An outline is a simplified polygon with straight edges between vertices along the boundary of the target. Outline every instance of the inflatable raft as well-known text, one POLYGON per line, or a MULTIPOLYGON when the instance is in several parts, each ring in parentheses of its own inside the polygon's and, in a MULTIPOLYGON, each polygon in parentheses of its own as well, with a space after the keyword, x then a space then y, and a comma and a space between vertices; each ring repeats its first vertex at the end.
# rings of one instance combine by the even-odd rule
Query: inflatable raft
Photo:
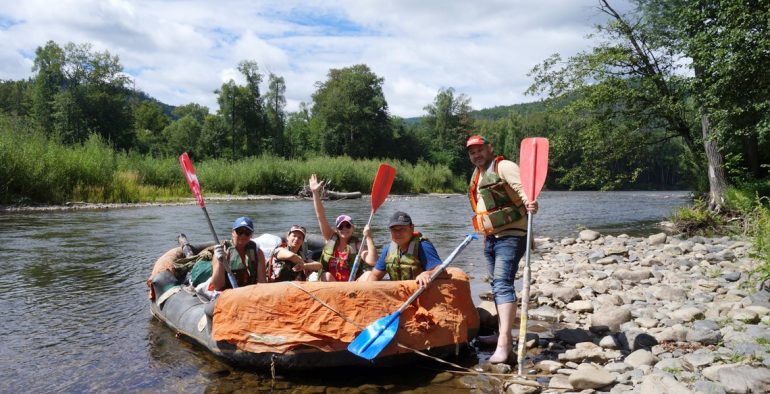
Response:
MULTIPOLYGON (((448 268, 451 279, 438 279, 402 314, 396 335, 389 345, 371 362, 346 351, 347 347, 364 328, 380 318, 391 314, 417 290, 416 281, 346 282, 284 282, 252 285, 224 291, 211 303, 197 295, 192 287, 181 284, 183 276, 175 262, 184 261, 182 249, 178 247, 168 251, 156 261, 151 278, 147 281, 150 288, 150 306, 152 314, 177 333, 196 342, 233 365, 244 367, 295 370, 345 366, 390 366, 407 364, 419 359, 414 349, 442 358, 454 356, 475 336, 479 327, 478 313, 472 302, 468 275, 456 268, 448 268)), ((309 239, 309 247, 318 255, 323 244, 321 240, 309 239)), ((192 247, 196 253, 202 248, 192 247)))

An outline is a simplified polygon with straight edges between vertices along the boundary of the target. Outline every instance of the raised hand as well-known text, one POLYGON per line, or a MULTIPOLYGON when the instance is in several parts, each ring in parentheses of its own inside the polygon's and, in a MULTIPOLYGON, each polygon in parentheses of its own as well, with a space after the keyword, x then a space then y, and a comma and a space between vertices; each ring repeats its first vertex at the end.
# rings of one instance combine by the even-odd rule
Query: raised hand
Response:
POLYGON ((324 182, 318 182, 316 174, 312 174, 309 180, 309 186, 312 192, 315 193, 319 191, 320 191, 324 184, 324 182))

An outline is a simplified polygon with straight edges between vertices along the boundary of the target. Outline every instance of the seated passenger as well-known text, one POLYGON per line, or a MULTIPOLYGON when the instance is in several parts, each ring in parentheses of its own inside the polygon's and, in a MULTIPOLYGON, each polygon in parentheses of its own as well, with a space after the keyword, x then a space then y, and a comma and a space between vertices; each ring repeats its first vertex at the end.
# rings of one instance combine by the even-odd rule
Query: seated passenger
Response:
MULTIPOLYGON (((335 221, 335 227, 332 228, 326 218, 321 196, 322 183, 318 182, 316 175, 312 174, 309 180, 309 186, 312 192, 315 211, 321 232, 326 243, 320 259, 322 266, 319 278, 323 281, 348 281, 358 252, 361 248, 361 241, 353 235, 355 227, 350 216, 343 214, 338 216, 335 221)), ((361 275, 366 275, 364 265, 368 248, 375 249, 370 237, 359 259, 359 265, 355 276, 360 280, 367 280, 361 275)))
MULTIPOLYGON (((390 244, 384 247, 382 254, 378 257, 376 251, 368 256, 369 264, 375 264, 367 280, 375 281, 382 280, 387 272, 391 280, 416 280, 420 286, 426 286, 434 270, 438 268, 442 262, 435 248, 430 241, 422 237, 421 233, 415 232, 411 217, 405 212, 397 211, 391 217, 389 223, 391 238, 390 244)), ((364 229, 364 235, 370 238, 370 230, 368 226, 364 229)))
POLYGON ((255 247, 251 240, 254 229, 252 220, 247 217, 240 217, 233 222, 231 240, 226 240, 221 244, 215 247, 212 262, 212 275, 208 282, 207 291, 228 289, 232 287, 226 275, 226 267, 230 268, 239 287, 253 284, 266 282, 265 275, 265 258, 261 250, 255 247))
POLYGON ((302 250, 306 234, 306 230, 303 226, 293 225, 289 230, 287 234, 287 239, 285 243, 279 237, 269 234, 264 234, 255 240, 259 245, 260 249, 267 250, 268 257, 267 268, 267 278, 268 282, 275 282, 303 280, 305 271, 318 271, 321 267, 321 263, 306 259, 302 250))

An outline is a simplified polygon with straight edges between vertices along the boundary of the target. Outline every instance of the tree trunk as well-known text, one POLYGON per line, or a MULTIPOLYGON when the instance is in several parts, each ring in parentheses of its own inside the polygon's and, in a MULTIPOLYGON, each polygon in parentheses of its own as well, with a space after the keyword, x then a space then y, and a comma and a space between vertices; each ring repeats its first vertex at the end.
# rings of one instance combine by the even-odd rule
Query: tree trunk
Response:
POLYGON ((710 136, 710 122, 708 116, 703 108, 701 108, 701 122, 703 142, 708 163, 708 175, 710 191, 709 196, 709 209, 716 212, 720 212, 724 203, 724 196, 727 186, 726 175, 724 169, 724 160, 721 152, 715 139, 710 136))

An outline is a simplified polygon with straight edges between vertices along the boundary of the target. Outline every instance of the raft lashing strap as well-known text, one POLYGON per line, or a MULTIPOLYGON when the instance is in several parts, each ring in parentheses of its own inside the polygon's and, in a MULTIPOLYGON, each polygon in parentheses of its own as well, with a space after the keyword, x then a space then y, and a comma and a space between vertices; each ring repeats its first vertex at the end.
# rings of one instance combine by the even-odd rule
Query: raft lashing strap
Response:
POLYGON ((181 286, 174 286, 166 291, 156 300, 156 304, 160 307, 165 301, 173 295, 181 291, 181 286))
MULTIPOLYGON (((396 342, 396 345, 401 348, 414 352, 416 354, 430 359, 450 366, 461 371, 455 371, 447 370, 451 373, 455 372, 467 374, 491 376, 494 380, 494 377, 489 375, 499 375, 497 374, 491 374, 474 370, 469 368, 463 367, 459 365, 428 354, 424 352, 396 342)), ((366 327, 360 325, 328 304, 297 284, 298 283, 292 281, 287 283, 289 283, 302 291, 325 307, 326 307, 341 317, 347 322, 362 330, 366 329, 366 327)), ((515 382, 520 384, 533 386, 542 387, 539 383, 526 380, 526 376, 520 377, 524 379, 522 382, 515 382)), ((456 349, 456 354, 459 353, 457 347, 456 349)), ((517 376, 515 375, 504 375, 507 376, 517 376)))

